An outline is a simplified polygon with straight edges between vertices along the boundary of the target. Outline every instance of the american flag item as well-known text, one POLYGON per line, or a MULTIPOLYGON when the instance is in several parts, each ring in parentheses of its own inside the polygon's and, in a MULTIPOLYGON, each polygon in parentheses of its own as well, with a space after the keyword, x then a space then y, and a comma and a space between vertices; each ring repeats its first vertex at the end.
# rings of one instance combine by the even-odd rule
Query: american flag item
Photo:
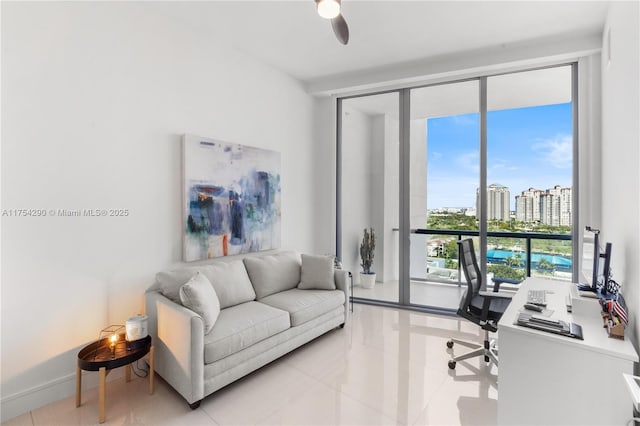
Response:
POLYGON ((613 304, 612 309, 612 313, 616 315, 625 325, 628 323, 628 317, 624 299, 619 292, 617 297, 613 304))

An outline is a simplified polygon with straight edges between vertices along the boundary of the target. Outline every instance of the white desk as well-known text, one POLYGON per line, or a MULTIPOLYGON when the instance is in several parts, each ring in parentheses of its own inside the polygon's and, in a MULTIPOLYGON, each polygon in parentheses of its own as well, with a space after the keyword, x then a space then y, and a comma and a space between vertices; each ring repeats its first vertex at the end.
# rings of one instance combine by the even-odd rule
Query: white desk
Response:
POLYGON ((539 278, 528 278, 521 285, 498 325, 499 350, 498 425, 593 425, 624 425, 632 416, 632 404, 622 373, 633 374, 633 363, 638 361, 638 355, 628 339, 622 341, 608 337, 599 313, 600 308, 596 298, 582 307, 580 315, 567 313, 565 299, 573 284, 565 282, 539 278), (555 311, 550 317, 582 325, 584 341, 514 325, 524 303, 529 289, 547 289, 547 308, 555 311))

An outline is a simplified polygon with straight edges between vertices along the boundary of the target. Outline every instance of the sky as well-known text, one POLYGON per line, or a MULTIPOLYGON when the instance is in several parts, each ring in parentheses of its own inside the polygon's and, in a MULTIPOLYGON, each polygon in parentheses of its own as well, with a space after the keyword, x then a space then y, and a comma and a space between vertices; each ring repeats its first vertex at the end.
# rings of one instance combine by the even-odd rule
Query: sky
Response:
MULTIPOLYGON (((487 113, 487 185, 496 183, 509 187, 511 199, 510 209, 515 211, 515 196, 531 187, 544 190, 560 185, 564 187, 572 187, 572 124, 571 103, 492 111, 487 113)), ((476 191, 479 185, 479 113, 427 119, 427 209, 433 209, 444 207, 475 207, 476 191)))

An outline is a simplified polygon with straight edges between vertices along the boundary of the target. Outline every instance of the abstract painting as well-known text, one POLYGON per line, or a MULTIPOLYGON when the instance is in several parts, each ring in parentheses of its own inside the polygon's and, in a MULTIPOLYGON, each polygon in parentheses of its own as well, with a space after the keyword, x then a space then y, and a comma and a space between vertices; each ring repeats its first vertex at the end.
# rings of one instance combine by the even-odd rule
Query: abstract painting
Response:
POLYGON ((184 210, 184 261, 191 261, 272 249, 280 247, 281 215, 280 156, 278 152, 188 135, 183 136, 184 210))

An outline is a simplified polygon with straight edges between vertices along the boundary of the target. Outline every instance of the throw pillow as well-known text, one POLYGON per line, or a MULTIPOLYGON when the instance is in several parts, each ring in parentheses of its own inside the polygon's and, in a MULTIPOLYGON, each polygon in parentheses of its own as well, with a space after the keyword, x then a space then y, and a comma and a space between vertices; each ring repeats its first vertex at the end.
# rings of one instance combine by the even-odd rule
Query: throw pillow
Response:
POLYGON ((297 253, 289 252, 285 252, 274 255, 247 257, 243 259, 247 271, 254 288, 258 300, 275 293, 295 288, 300 283, 301 272, 300 259, 297 253))
POLYGON ((179 292, 181 301, 184 306, 190 309, 202 317, 204 322, 204 328, 205 334, 209 333, 213 327, 220 313, 220 303, 213 287, 209 280, 199 272, 181 287, 179 292))
POLYGON ((185 268, 176 270, 160 272, 156 274, 156 280, 159 285, 162 294, 174 302, 180 304, 181 302, 179 293, 181 287, 197 274, 199 268, 185 268))
POLYGON ((311 255, 302 254, 301 281, 298 286, 299 289, 309 289, 332 290, 336 289, 334 278, 334 263, 333 258, 329 256, 311 255))

